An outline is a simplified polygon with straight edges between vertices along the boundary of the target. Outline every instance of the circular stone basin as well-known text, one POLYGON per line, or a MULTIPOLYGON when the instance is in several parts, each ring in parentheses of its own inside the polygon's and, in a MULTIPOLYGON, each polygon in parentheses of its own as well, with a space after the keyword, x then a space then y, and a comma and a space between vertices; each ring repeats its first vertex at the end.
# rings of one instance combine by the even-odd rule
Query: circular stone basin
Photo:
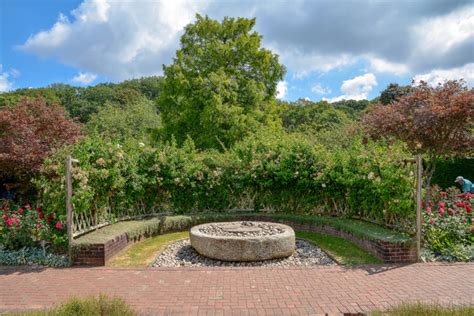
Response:
POLYGON ((295 250, 295 234, 292 228, 286 225, 276 223, 264 222, 247 222, 227 222, 203 224, 192 227, 190 231, 190 239, 192 247, 201 255, 211 258, 224 261, 256 261, 287 257, 292 255, 295 250))

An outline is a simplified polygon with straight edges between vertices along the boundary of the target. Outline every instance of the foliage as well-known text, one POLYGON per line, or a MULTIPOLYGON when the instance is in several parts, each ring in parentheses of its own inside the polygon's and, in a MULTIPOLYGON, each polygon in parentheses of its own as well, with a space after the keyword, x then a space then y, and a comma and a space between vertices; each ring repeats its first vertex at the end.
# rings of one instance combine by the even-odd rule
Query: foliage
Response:
POLYGON ((93 114, 87 125, 89 130, 98 132, 101 135, 113 137, 123 140, 129 138, 133 138, 139 140, 146 140, 151 131, 160 128, 161 124, 160 118, 153 103, 145 98, 141 98, 121 106, 114 105, 108 102, 95 114, 93 114))
POLYGON ((157 76, 153 76, 149 77, 144 77, 136 79, 127 80, 118 84, 119 88, 130 89, 138 91, 149 100, 155 100, 159 95, 163 81, 163 77, 157 76))
POLYGON ((457 185, 453 182, 457 176, 462 176, 467 179, 474 181, 474 158, 459 158, 455 159, 441 159, 438 163, 432 179, 432 183, 436 184, 445 189, 457 185))
POLYGON ((31 177, 37 174, 43 161, 51 152, 65 144, 70 144, 77 140, 80 134, 80 126, 68 118, 63 109, 58 105, 48 105, 44 99, 23 99, 15 106, 0 109, 0 179, 7 179, 18 182, 28 183, 31 177))
POLYGON ((342 238, 333 236, 309 232, 296 232, 296 237, 308 240, 312 242, 337 261, 337 263, 345 265, 377 264, 383 263, 382 261, 368 253, 353 243, 342 238))
POLYGON ((165 137, 169 140, 173 134, 180 145, 190 136, 198 148, 229 148, 238 140, 251 133, 263 128, 267 129, 278 128, 279 124, 275 106, 276 85, 283 77, 286 69, 278 62, 278 56, 268 50, 261 48, 261 36, 252 30, 255 24, 255 19, 235 18, 226 18, 220 23, 207 17, 197 16, 197 21, 187 26, 181 38, 181 47, 176 53, 173 65, 164 66, 165 79, 158 103, 162 115, 165 137))
POLYGON ((388 105, 397 102, 401 97, 406 95, 412 92, 413 88, 409 85, 405 86, 401 86, 395 83, 390 83, 385 90, 382 91, 380 95, 380 103, 384 105, 388 105))
POLYGON ((365 117, 368 134, 378 139, 382 136, 395 138, 404 141, 413 153, 424 154, 426 159, 425 170, 425 186, 429 189, 432 175, 435 170, 437 160, 442 157, 450 157, 472 152, 474 148, 473 124, 474 112, 474 89, 468 89, 463 81, 449 81, 433 88, 423 81, 410 93, 399 98, 397 102, 388 107, 381 105, 374 107, 365 117))
POLYGON ((474 260, 474 227, 472 219, 472 209, 474 206, 474 195, 470 193, 448 196, 448 193, 441 191, 439 194, 439 198, 431 202, 426 208, 424 214, 423 237, 424 247, 436 257, 442 260, 453 261, 465 261, 474 260))
POLYGON ((371 316, 437 316, 469 316, 474 315, 474 306, 443 306, 436 304, 431 304, 431 305, 419 303, 403 304, 390 309, 387 311, 375 311, 369 314, 371 316))
POLYGON ((61 247, 66 241, 64 222, 63 216, 59 216, 54 212, 47 212, 43 209, 39 207, 34 210, 29 204, 22 207, 17 206, 10 201, 1 201, 0 214, 2 218, 0 221, 0 244, 6 248, 11 250, 26 247, 37 246, 41 240, 52 244, 57 247, 61 247))
POLYGON ((249 209, 266 209, 297 214, 314 213, 361 217, 381 224, 401 226, 411 222, 413 214, 413 198, 412 194, 413 176, 409 167, 403 167, 403 159, 407 156, 402 146, 394 144, 389 146, 391 154, 387 155, 385 143, 364 142, 363 136, 358 135, 330 148, 315 144, 308 137, 298 134, 289 135, 282 132, 278 134, 262 133, 239 142, 233 149, 223 153, 215 151, 197 151, 189 139, 181 148, 173 142, 153 147, 130 140, 122 142, 92 134, 75 145, 59 151, 45 163, 42 176, 36 181, 37 187, 42 189, 44 206, 64 213, 65 197, 64 161, 68 153, 80 161, 73 167, 73 204, 77 213, 97 215, 99 221, 109 221, 118 218, 167 211, 186 213, 206 210, 249 209))
POLYGON ((38 316, 81 316, 85 315, 92 316, 133 316, 138 314, 130 308, 122 298, 115 297, 114 299, 102 294, 98 297, 78 298, 74 297, 70 298, 66 301, 54 307, 48 311, 37 311, 18 314, 13 315, 38 316))
POLYGON ((61 101, 56 93, 52 89, 48 88, 22 88, 11 92, 0 93, 0 107, 12 107, 16 105, 22 101, 22 99, 27 99, 31 101, 38 99, 43 99, 48 105, 59 104, 61 101))
POLYGON ((66 267, 70 265, 68 257, 64 255, 60 255, 50 252, 45 249, 33 247, 25 247, 18 250, 11 250, 5 249, 0 247, 0 265, 36 265, 52 267, 66 267))
POLYGON ((358 120, 363 112, 367 109, 372 102, 373 101, 363 100, 342 100, 332 103, 331 102, 332 107, 337 110, 344 112, 350 119, 354 120, 358 120))
POLYGON ((132 102, 142 97, 141 93, 135 89, 121 88, 120 86, 113 84, 100 84, 95 86, 84 88, 77 87, 61 84, 56 84, 49 87, 58 95, 58 96, 62 104, 70 114, 73 117, 84 123, 88 122, 92 114, 96 113, 100 108, 108 102, 119 106, 123 106, 128 103, 132 102))
POLYGON ((337 129, 349 122, 349 119, 343 111, 335 109, 334 107, 325 101, 315 103, 313 102, 307 102, 303 105, 295 104, 290 103, 285 111, 281 115, 284 128, 288 131, 292 132, 309 130, 312 132, 316 132, 322 130, 337 129))
POLYGON ((141 241, 130 246, 123 252, 108 261, 107 266, 116 267, 149 267, 156 257, 157 253, 162 251, 169 243, 179 240, 189 238, 189 231, 184 231, 180 232, 156 236, 152 238, 141 241))

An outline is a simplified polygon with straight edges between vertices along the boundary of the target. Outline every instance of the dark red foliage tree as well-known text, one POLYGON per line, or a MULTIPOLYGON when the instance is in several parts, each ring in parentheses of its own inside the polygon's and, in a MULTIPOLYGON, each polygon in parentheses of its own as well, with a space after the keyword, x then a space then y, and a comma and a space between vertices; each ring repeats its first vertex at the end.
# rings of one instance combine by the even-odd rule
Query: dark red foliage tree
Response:
POLYGON ((25 184, 38 172, 43 161, 53 150, 67 144, 73 143, 80 135, 80 125, 69 119, 64 110, 60 105, 50 105, 42 98, 23 98, 15 106, 2 108, 0 110, 0 180, 25 184))
POLYGON ((389 106, 377 105, 368 112, 363 119, 367 127, 368 134, 375 138, 382 137, 399 139, 405 142, 414 154, 423 154, 426 163, 425 170, 425 185, 428 190, 435 170, 437 158, 458 156, 472 153, 474 148, 474 123, 473 119, 474 113, 474 90, 467 87, 465 81, 449 81, 443 84, 433 87, 424 82, 420 82, 418 86, 414 87, 410 93, 403 96, 389 106))

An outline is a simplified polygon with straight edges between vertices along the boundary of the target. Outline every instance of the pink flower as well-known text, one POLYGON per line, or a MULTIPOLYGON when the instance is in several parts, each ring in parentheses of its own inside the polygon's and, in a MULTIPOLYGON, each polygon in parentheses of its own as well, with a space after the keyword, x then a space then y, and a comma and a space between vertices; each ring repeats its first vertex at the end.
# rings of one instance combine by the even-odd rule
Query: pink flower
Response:
POLYGON ((440 194, 446 197, 447 195, 447 193, 442 191, 438 193, 440 193, 440 194))
POLYGON ((39 213, 38 217, 41 219, 44 219, 44 214, 43 213, 39 213))
POLYGON ((435 219, 433 218, 430 219, 430 224, 432 224, 433 225, 435 221, 435 219))
POLYGON ((37 225, 38 229, 42 229, 42 223, 38 223, 37 225))
POLYGON ((58 221, 55 225, 56 228, 58 229, 62 229, 63 227, 62 223, 58 221))
POLYGON ((30 207, 29 203, 28 205, 27 203, 25 206, 26 209, 29 209, 30 207))
POLYGON ((445 203, 444 202, 440 202, 437 204, 441 207, 445 207, 445 203))
POLYGON ((451 208, 449 208, 448 211, 448 213, 452 215, 453 214, 456 212, 451 208))
POLYGON ((445 211, 444 208, 440 208, 438 212, 440 214, 444 214, 445 211))
POLYGON ((474 232, 474 225, 472 225, 471 228, 471 232, 474 232))
POLYGON ((427 213, 431 213, 432 211, 431 207, 427 207, 426 210, 427 213))
POLYGON ((472 208, 470 206, 466 205, 465 208, 467 213, 471 213, 472 212, 472 208))
POLYGON ((25 211, 21 208, 19 208, 17 212, 19 214, 23 213, 25 211))

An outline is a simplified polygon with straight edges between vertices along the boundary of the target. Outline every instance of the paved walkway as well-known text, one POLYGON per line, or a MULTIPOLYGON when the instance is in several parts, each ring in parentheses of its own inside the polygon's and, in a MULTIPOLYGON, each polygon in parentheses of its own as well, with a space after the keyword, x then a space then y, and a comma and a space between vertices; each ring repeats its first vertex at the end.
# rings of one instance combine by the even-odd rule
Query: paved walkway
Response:
POLYGON ((305 315, 356 313, 385 308, 410 301, 436 302, 442 304, 474 304, 474 264, 414 264, 402 266, 377 266, 351 269, 333 266, 310 268, 282 268, 276 269, 262 268, 144 269, 80 268, 54 269, 29 269, 10 267, 0 267, 0 311, 49 308, 52 304, 64 301, 70 296, 87 296, 101 293, 123 297, 131 307, 146 315, 305 315))

